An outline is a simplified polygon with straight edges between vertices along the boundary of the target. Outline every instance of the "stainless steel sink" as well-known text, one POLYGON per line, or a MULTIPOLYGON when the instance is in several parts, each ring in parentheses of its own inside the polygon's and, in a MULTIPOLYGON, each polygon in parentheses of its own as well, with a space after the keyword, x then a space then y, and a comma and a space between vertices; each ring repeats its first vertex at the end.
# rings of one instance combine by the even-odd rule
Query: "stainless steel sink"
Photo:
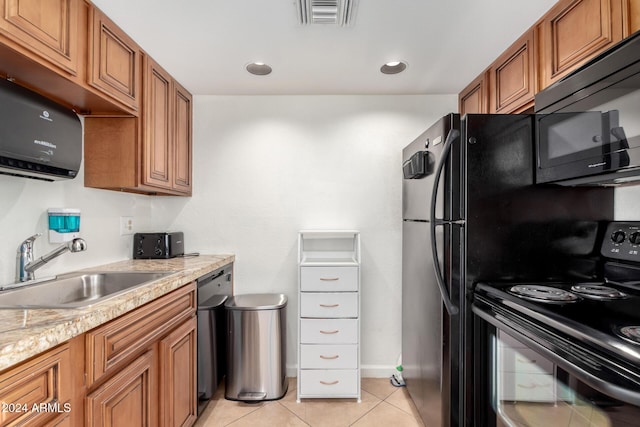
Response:
POLYGON ((0 292, 0 308, 83 308, 119 295, 133 288, 164 277, 174 273, 170 272, 130 272, 107 272, 73 273, 62 275, 48 281, 0 292))

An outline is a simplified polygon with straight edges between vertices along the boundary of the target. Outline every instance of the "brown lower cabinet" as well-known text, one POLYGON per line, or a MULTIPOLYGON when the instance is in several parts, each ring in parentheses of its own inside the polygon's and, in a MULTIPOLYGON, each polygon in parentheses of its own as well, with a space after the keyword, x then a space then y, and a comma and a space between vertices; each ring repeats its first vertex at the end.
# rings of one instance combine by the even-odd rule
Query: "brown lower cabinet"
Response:
POLYGON ((45 426, 136 427, 174 426, 187 427, 193 425, 197 416, 196 317, 196 290, 195 281, 54 348, 0 374, 0 426, 45 426))
POLYGON ((43 425, 58 426, 67 426, 82 425, 82 392, 83 342, 81 337, 77 337, 0 374, 0 426, 39 426, 43 425))

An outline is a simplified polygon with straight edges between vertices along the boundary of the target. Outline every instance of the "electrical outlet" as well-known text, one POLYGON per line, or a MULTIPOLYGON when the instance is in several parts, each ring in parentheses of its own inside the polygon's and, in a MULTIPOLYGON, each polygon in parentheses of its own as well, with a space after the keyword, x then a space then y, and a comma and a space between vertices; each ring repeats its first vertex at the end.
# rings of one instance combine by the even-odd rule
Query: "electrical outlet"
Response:
POLYGON ((120 235, 130 235, 134 234, 134 222, 133 217, 129 216, 121 216, 120 219, 120 235))

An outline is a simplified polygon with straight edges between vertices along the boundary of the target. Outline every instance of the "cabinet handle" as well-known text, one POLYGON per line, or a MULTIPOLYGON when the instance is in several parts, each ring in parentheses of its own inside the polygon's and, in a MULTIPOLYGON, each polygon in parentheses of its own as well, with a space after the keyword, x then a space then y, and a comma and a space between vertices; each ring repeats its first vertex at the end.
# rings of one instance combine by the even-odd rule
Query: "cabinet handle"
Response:
POLYGON ((322 334, 334 334, 339 333, 339 330, 328 331, 320 330, 319 332, 322 334))
POLYGON ((329 356, 321 355, 319 356, 321 359, 328 360, 334 360, 339 358, 339 355, 329 356))
POLYGON ((322 307, 327 308, 334 308, 339 306, 339 304, 318 304, 322 307))
POLYGON ((321 381, 323 380, 319 381, 321 384, 326 385, 335 385, 339 383, 339 381, 337 380, 331 382, 321 381))
POLYGON ((339 279, 339 277, 326 278, 322 277, 318 280, 323 281, 338 281, 339 279))
POLYGON ((517 361, 523 363, 532 364, 536 364, 537 361, 535 359, 529 360, 530 359, 517 358, 517 361))

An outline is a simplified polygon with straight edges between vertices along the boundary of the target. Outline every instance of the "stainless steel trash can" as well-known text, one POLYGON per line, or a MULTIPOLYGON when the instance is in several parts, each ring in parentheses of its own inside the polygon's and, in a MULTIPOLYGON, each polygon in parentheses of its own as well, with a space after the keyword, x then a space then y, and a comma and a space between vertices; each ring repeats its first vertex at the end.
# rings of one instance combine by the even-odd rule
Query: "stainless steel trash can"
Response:
POLYGON ((237 295, 228 299, 225 304, 228 328, 227 341, 227 365, 225 398, 229 400, 250 401, 277 400, 284 396, 288 387, 285 364, 286 360, 286 313, 287 297, 281 294, 248 294, 237 295))
POLYGON ((227 299, 227 295, 215 295, 202 302, 198 303, 197 317, 198 329, 197 339, 198 343, 198 395, 199 401, 207 401, 213 396, 221 379, 224 375, 226 353, 225 349, 226 341, 226 318, 224 310, 224 304, 227 299))

